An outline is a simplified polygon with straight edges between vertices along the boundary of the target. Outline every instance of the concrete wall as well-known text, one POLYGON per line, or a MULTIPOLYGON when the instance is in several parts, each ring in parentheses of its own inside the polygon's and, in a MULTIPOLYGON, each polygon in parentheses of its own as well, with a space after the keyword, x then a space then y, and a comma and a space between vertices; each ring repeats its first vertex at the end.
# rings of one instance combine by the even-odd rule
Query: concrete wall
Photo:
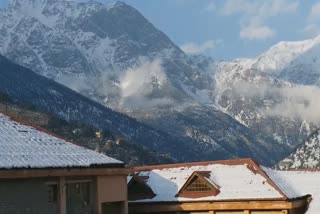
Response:
POLYGON ((61 184, 61 177, 51 178, 13 179, 0 179, 0 214, 80 214, 84 213, 89 214, 102 214, 102 207, 104 203, 113 202, 121 202, 123 205, 123 212, 118 214, 128 214, 127 195, 127 179, 125 175, 123 176, 73 177, 68 177, 62 181, 65 183, 61 184), (84 203, 83 197, 68 191, 68 187, 75 183, 90 183, 90 203, 88 204, 84 203), (60 194, 57 203, 53 204, 48 203, 48 184, 57 184, 63 194, 60 194))
POLYGON ((29 180, 21 179, 9 180, 0 180, 0 214, 44 214, 42 213, 50 214, 58 214, 58 204, 49 204, 48 201, 47 187, 46 182, 53 180, 45 179, 27 179, 29 180))
POLYGON ((123 214, 127 214, 128 212, 127 195, 127 177, 125 176, 98 176, 97 179, 96 183, 97 187, 97 192, 98 214, 103 214, 102 211, 102 204, 106 203, 107 202, 123 202, 124 204, 123 214))

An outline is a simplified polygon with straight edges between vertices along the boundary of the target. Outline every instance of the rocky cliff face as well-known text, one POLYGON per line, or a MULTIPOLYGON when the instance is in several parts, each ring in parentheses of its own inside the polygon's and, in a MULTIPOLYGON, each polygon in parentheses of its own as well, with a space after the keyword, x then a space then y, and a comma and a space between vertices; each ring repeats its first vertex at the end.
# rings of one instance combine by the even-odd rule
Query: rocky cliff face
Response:
POLYGON ((320 130, 316 130, 312 135, 311 134, 307 140, 297 147, 295 151, 286 158, 278 163, 275 168, 284 169, 315 169, 319 169, 320 167, 320 130))

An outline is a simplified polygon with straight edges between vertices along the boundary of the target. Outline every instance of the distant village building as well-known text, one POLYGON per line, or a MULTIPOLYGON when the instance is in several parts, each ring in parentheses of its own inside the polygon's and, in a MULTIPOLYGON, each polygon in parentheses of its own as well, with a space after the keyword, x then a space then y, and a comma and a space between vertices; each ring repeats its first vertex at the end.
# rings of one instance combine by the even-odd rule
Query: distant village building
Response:
POLYGON ((128 214, 127 197, 127 176, 129 172, 120 161, 81 147, 66 141, 39 128, 32 127, 16 119, 12 118, 0 113, 0 214, 128 214))
POLYGON ((241 159, 239 160, 233 160, 191 163, 141 167, 134 168, 134 173, 128 177, 129 210, 131 214, 157 213, 166 214, 303 214, 307 212, 309 214, 318 214, 320 211, 320 204, 318 200, 320 199, 320 174, 310 174, 306 182, 303 181, 304 173, 290 172, 282 172, 276 171, 260 166, 250 159, 241 159))

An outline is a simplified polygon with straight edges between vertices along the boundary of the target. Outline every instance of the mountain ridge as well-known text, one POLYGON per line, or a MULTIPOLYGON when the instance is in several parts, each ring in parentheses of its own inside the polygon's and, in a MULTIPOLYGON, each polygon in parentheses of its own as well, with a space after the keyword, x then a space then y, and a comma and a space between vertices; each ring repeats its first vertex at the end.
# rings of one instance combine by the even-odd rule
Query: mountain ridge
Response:
POLYGON ((287 98, 282 93, 295 85, 258 69, 250 59, 222 62, 199 56, 188 56, 163 33, 154 26, 135 9, 129 5, 120 3, 116 6, 107 7, 99 2, 79 3, 71 1, 42 1, 46 4, 35 14, 22 13, 15 17, 17 9, 13 7, 1 13, 3 23, 0 23, 0 53, 16 63, 29 68, 40 74, 63 84, 93 100, 118 112, 122 112, 155 129, 186 142, 194 148, 196 152, 211 152, 218 155, 215 144, 227 152, 219 152, 227 157, 250 156, 272 163, 284 158, 288 154, 313 131, 315 125, 299 118, 276 117, 276 111, 287 98), (259 86, 274 88, 275 90, 259 93, 259 86), (258 151, 268 151, 269 159, 258 151), (254 90, 259 94, 243 94, 254 90), (165 124, 166 119, 171 121, 169 126, 165 124))

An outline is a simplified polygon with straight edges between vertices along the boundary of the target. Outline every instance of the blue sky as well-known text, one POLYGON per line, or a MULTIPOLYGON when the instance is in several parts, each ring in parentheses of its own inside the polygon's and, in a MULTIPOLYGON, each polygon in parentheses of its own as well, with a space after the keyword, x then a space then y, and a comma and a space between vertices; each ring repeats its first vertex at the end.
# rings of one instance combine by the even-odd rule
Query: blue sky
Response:
MULTIPOLYGON (((320 34, 320 1, 310 0, 201 0, 122 0, 137 9, 158 28, 168 35, 173 41, 187 52, 196 54, 200 53, 221 59, 230 59, 242 57, 252 57, 258 55, 277 42, 285 40, 301 40, 311 38, 320 34)), ((7 0, 0 0, 0 5, 5 5, 7 0)))

